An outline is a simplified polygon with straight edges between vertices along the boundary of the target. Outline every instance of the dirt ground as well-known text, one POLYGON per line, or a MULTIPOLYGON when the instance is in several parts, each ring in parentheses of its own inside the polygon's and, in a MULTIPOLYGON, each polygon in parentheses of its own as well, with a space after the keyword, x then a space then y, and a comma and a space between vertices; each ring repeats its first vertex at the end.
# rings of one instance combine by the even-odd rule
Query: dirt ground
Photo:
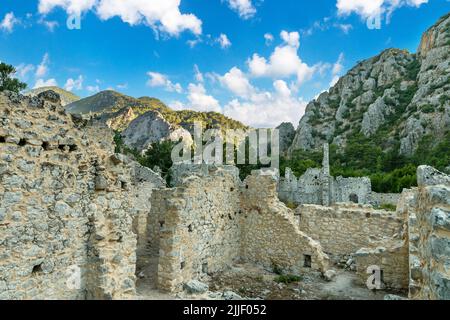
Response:
POLYGON ((333 281, 327 283, 318 272, 300 276, 300 281, 287 284, 276 283, 278 275, 255 266, 247 264, 240 264, 223 273, 212 275, 209 284, 209 291, 201 295, 189 295, 185 293, 171 295, 159 292, 156 288, 156 275, 157 259, 149 260, 144 264, 148 267, 138 270, 137 293, 137 299, 146 300, 166 300, 183 299, 201 300, 220 299, 221 293, 231 291, 245 299, 256 300, 382 300, 386 294, 393 294, 405 296, 405 293, 386 291, 371 291, 359 283, 355 273, 349 271, 337 269, 337 274, 333 281))

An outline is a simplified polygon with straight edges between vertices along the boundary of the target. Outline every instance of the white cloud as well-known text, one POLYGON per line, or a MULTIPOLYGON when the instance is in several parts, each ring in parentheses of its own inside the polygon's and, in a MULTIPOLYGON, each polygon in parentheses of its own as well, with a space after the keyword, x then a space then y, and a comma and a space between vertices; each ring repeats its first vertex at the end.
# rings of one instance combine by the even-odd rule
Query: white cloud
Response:
POLYGON ((354 13, 359 15, 363 18, 368 18, 386 12, 388 16, 388 20, 393 11, 400 7, 405 6, 411 6, 418 7, 423 4, 428 3, 428 0, 362 0, 337 0, 336 6, 338 10, 338 15, 348 15, 354 13))
POLYGON ((33 72, 35 68, 35 66, 31 64, 26 64, 22 63, 16 67, 16 75, 20 80, 24 81, 28 79, 28 77, 29 73, 33 72))
POLYGON ((253 4, 251 0, 227 0, 229 7, 233 10, 237 12, 242 19, 248 19, 253 17, 256 13, 256 9, 253 4))
POLYGON ((6 14, 3 19, 0 23, 0 29, 1 29, 9 33, 11 33, 13 30, 15 25, 19 24, 20 22, 20 20, 16 18, 13 12, 10 12, 6 14))
POLYGON ((274 39, 274 36, 272 34, 268 33, 264 34, 264 37, 266 45, 269 46, 273 43, 274 39))
POLYGON ((45 20, 44 17, 40 17, 40 19, 38 21, 39 24, 43 25, 51 32, 53 32, 59 25, 57 21, 45 20))
POLYGON ((173 110, 179 111, 177 110, 183 110, 184 108, 184 104, 180 101, 176 100, 169 103, 169 107, 173 110))
POLYGON ((125 1, 121 0, 39 0, 39 12, 42 14, 47 14, 56 7, 60 7, 70 14, 80 14, 89 10, 94 10, 102 20, 107 20, 117 16, 124 22, 133 25, 145 24, 156 30, 173 36, 177 36, 182 32, 187 30, 192 32, 197 35, 202 34, 202 21, 192 14, 182 14, 180 11, 181 0, 129 0, 125 1))
POLYGON ((341 73, 343 69, 344 54, 342 53, 341 52, 338 58, 338 59, 333 66, 332 72, 334 76, 341 73))
POLYGON ((92 9, 97 2, 97 0, 39 0, 39 4, 38 9, 39 13, 43 14, 47 14, 51 11, 56 7, 62 7, 69 14, 80 14, 88 10, 92 9))
POLYGON ((197 64, 195 64, 194 67, 194 72, 195 80, 198 82, 204 82, 204 77, 199 68, 197 64))
POLYGON ((222 77, 218 78, 223 86, 224 86, 229 90, 235 95, 242 98, 249 98, 255 93, 255 89, 253 87, 250 83, 245 74, 237 67, 233 67, 231 70, 222 77))
POLYGON ((34 89, 42 87, 57 86, 57 81, 53 78, 46 80, 40 78, 39 80, 38 78, 33 88, 34 89))
POLYGON ((67 79, 66 84, 65 82, 64 89, 68 91, 78 90, 76 91, 82 90, 83 86, 83 80, 84 80, 82 75, 78 75, 80 76, 76 79, 71 78, 67 79))
POLYGON ((190 104, 189 109, 197 111, 211 111, 220 112, 221 110, 219 102, 212 96, 207 94, 205 87, 201 84, 195 84, 191 83, 188 87, 189 94, 188 95, 188 99, 190 104))
POLYGON ((335 24, 334 26, 341 30, 346 34, 348 34, 353 28, 354 27, 350 24, 335 24))
POLYGON ((219 43, 222 49, 224 49, 229 48, 232 44, 230 40, 229 39, 226 34, 221 34, 217 40, 219 43))
POLYGON ((242 101, 235 99, 225 105, 223 113, 227 116, 240 121, 254 127, 274 128, 283 122, 291 122, 296 124, 304 114, 307 103, 300 98, 294 97, 286 82, 281 80, 278 80, 273 83, 274 89, 274 93, 266 92, 255 95, 251 101, 242 101))
POLYGON ((98 93, 100 91, 100 87, 97 85, 93 86, 87 86, 86 89, 88 92, 93 93, 98 93))
POLYGON ((121 90, 127 89, 128 87, 128 83, 124 83, 122 84, 118 84, 116 87, 121 90))
POLYGON ((147 81, 147 85, 151 87, 164 87, 166 91, 173 92, 182 93, 183 89, 179 83, 174 84, 167 76, 157 72, 148 72, 147 75, 151 78, 147 81))
POLYGON ((35 76, 39 78, 44 77, 48 72, 48 66, 50 62, 49 56, 48 53, 45 53, 41 62, 38 66, 36 70, 35 76))
POLYGON ((342 72, 344 67, 343 65, 344 57, 344 53, 340 53, 340 54, 337 61, 334 63, 331 71, 332 75, 332 79, 329 85, 331 87, 333 87, 338 81, 342 72))
POLYGON ((252 58, 248 60, 249 69, 252 75, 256 77, 261 77, 284 78, 295 76, 297 77, 297 83, 300 84, 312 77, 314 71, 314 67, 311 67, 304 63, 298 55, 298 50, 300 46, 300 38, 298 32, 291 32, 281 31, 281 37, 284 43, 281 45, 276 47, 269 60, 255 53, 252 58))

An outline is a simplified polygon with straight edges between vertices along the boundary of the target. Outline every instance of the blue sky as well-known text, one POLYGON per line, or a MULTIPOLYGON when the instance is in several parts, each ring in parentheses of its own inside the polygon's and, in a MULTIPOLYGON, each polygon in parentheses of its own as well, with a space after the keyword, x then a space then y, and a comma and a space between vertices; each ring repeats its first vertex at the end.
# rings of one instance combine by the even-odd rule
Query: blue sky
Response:
POLYGON ((0 9, 0 60, 14 65, 18 69, 17 77, 28 83, 29 88, 55 84, 83 97, 102 90, 111 89, 136 97, 153 95, 176 109, 189 109, 205 111, 218 111, 253 126, 261 127, 274 126, 284 121, 291 121, 296 125, 303 113, 306 103, 325 90, 357 62, 375 55, 386 48, 395 47, 415 52, 423 32, 443 15, 450 12, 450 2, 446 0, 325 0, 317 1, 291 0, 3 0, 0 9), (71 30, 65 25, 69 16, 80 16, 81 28, 71 30), (366 21, 375 17, 381 17, 379 28, 368 28, 366 21))

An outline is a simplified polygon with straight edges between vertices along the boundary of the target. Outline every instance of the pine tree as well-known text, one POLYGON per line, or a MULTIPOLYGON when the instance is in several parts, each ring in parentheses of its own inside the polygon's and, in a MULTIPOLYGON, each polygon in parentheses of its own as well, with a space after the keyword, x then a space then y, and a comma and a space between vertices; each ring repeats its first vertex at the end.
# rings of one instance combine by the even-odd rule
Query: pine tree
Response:
POLYGON ((25 83, 21 82, 16 78, 12 78, 12 74, 13 76, 17 70, 11 65, 6 64, 4 63, 0 63, 0 92, 5 91, 5 90, 12 91, 18 93, 22 90, 24 90, 27 86, 25 83))

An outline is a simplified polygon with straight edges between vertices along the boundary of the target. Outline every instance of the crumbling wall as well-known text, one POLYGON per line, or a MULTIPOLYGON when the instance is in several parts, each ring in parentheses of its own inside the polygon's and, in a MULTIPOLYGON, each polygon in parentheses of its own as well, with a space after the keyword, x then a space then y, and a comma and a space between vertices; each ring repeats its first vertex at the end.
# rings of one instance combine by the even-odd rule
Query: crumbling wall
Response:
POLYGON ((369 204, 371 199, 371 180, 367 177, 351 177, 349 178, 337 177, 333 185, 335 197, 335 202, 350 202, 362 204, 369 204))
POLYGON ((337 177, 336 179, 328 174, 324 174, 323 169, 313 168, 309 168, 301 177, 297 179, 290 168, 286 168, 285 177, 279 178, 278 189, 278 195, 281 200, 286 203, 290 203, 298 205, 305 204, 327 205, 342 202, 352 202, 362 204, 367 204, 371 203, 371 181, 368 177, 350 178, 337 177))
POLYGON ((328 267, 328 258, 323 252, 320 244, 298 229, 293 212, 277 199, 277 178, 271 171, 254 171, 244 182, 241 198, 241 208, 242 212, 241 221, 241 259, 258 264, 270 269, 276 266, 287 272, 299 274, 312 270, 325 272, 328 267))
POLYGON ((354 257, 357 268, 356 272, 361 280, 362 284, 366 284, 368 279, 371 275, 369 268, 374 266, 380 269, 380 287, 376 289, 388 288, 400 290, 407 289, 409 284, 408 251, 408 246, 406 240, 391 239, 378 244, 378 246, 374 245, 375 248, 363 248, 357 251, 354 257))
POLYGON ((231 266, 239 257, 240 236, 239 219, 239 185, 240 181, 237 175, 219 168, 210 167, 207 174, 200 176, 196 175, 183 180, 180 186, 174 189, 167 189, 155 191, 152 198, 152 224, 158 219, 157 225, 152 227, 153 233, 152 237, 153 241, 159 238, 159 248, 158 287, 163 290, 175 292, 182 290, 184 284, 194 279, 201 280, 209 273, 219 272, 231 266))
POLYGON ((312 205, 301 205, 296 209, 296 213, 299 217, 299 229, 309 235, 320 243, 324 251, 331 256, 337 261, 354 253, 361 248, 369 246, 370 244, 393 236, 402 232, 404 222, 402 218, 394 213, 380 210, 374 210, 373 207, 353 204, 337 204, 331 207, 327 207, 312 205))
POLYGON ((439 299, 450 300, 450 176, 441 173, 430 167, 424 166, 420 166, 417 173, 419 187, 417 191, 417 206, 415 210, 416 220, 416 226, 415 230, 418 237, 416 244, 417 251, 413 261, 416 265, 422 268, 412 268, 411 276, 414 283, 414 288, 410 287, 410 298, 417 299, 439 299))
POLYGON ((132 201, 129 186, 131 185, 129 168, 111 159, 112 150, 104 148, 105 144, 112 147, 112 132, 87 127, 64 113, 58 95, 50 91, 29 99, 9 92, 0 94, 0 299, 83 299, 126 298, 135 294, 134 278, 136 238, 132 230, 132 201), (102 136, 99 141, 92 136, 102 136))
POLYGON ((370 204, 377 207, 383 205, 383 204, 387 204, 396 206, 400 200, 401 194, 393 193, 377 193, 372 191, 371 195, 370 204))

